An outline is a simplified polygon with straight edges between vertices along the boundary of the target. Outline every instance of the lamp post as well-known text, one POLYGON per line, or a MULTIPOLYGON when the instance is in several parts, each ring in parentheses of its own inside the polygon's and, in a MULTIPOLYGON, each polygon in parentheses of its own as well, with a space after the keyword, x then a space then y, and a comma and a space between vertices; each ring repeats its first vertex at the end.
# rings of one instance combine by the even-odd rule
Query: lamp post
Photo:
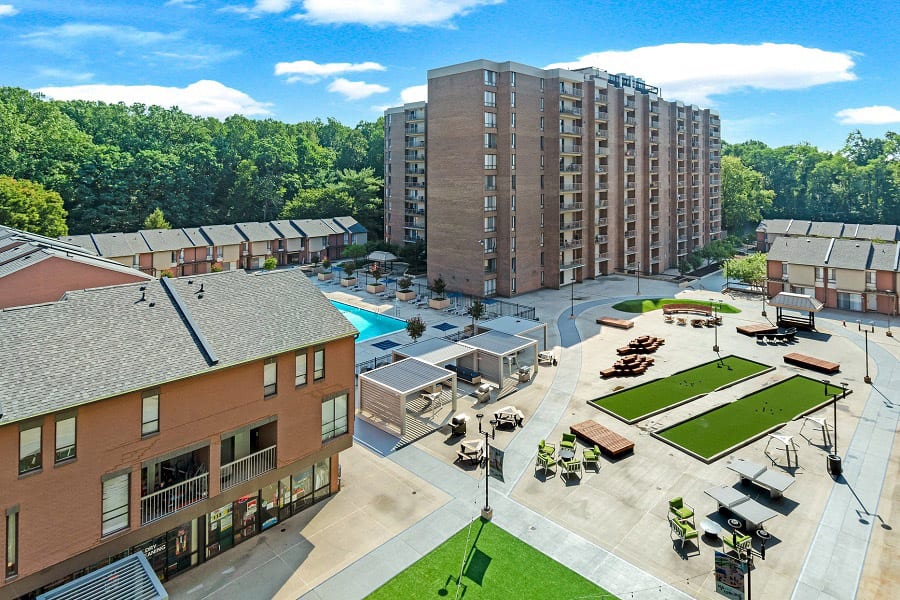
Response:
MULTIPOLYGON (((827 468, 832 477, 836 477, 842 473, 842 460, 838 452, 837 410, 838 394, 833 394, 833 432, 834 436, 832 448, 832 452, 827 457, 827 468)), ((842 399, 845 400, 846 396, 848 383, 843 380, 840 385, 842 386, 842 399)), ((825 395, 827 396, 829 392, 828 388, 829 384, 829 380, 821 380, 825 386, 825 395)))
POLYGON ((572 273, 572 278, 570 286, 571 298, 570 319, 574 319, 574 287, 576 280, 574 269, 572 273))
POLYGON ((637 268, 636 272, 637 276, 637 290, 636 295, 640 295, 640 282, 641 266, 641 262, 637 260, 637 268))
MULTIPOLYGON (((758 556, 765 561, 766 545, 771 536, 767 531, 761 528, 756 531, 756 535, 760 540, 760 549, 758 552, 754 550, 751 544, 743 561, 744 563, 747 575, 747 592, 746 596, 747 600, 751 600, 752 596, 751 574, 754 556, 758 556)), ((740 520, 732 518, 727 521, 732 528, 732 544, 737 548, 737 533, 738 529, 742 524, 740 520)), ((748 531, 748 536, 753 534, 748 531)))
MULTIPOLYGON (((477 413, 476 416, 479 426, 479 434, 484 434, 484 459, 485 481, 485 504, 482 510, 482 517, 486 520, 491 520, 492 516, 492 509, 489 503, 489 466, 488 462, 489 456, 489 444, 488 431, 482 428, 483 413, 477 413)), ((489 421, 491 425, 490 438, 494 440, 496 427, 498 423, 494 418, 489 421)))
POLYGON ((718 323, 718 301, 711 298, 710 303, 714 310, 713 322, 714 336, 714 343, 713 350, 715 353, 719 353, 719 347, 717 339, 718 323))
POLYGON ((872 380, 869 373, 868 345, 868 333, 874 333, 874 325, 875 324, 871 323, 863 330, 865 338, 865 351, 866 373, 864 377, 864 382, 868 384, 872 384, 872 380))

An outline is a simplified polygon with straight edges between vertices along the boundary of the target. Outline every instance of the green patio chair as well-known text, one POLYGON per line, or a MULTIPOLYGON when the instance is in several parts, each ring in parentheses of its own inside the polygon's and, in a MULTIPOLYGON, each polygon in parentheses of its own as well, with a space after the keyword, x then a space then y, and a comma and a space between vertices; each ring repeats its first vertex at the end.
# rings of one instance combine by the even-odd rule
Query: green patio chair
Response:
POLYGON ((538 445, 538 449, 539 453, 547 455, 551 457, 555 454, 556 449, 555 446, 546 443, 545 440, 541 440, 538 445))
POLYGON ((749 535, 744 535, 736 531, 733 533, 722 532, 721 536, 722 542, 727 546, 742 560, 746 559, 751 549, 752 537, 749 535))
POLYGON ((590 463, 594 464, 596 470, 598 473, 600 469, 599 465, 600 451, 598 446, 594 444, 593 448, 588 448, 583 450, 583 461, 586 467, 590 463))
POLYGON ((567 480, 569 475, 577 473, 580 480, 582 476, 582 462, 577 459, 573 459, 568 461, 563 462, 564 472, 563 470, 563 475, 566 476, 567 480))
POLYGON ((540 468, 544 469, 543 470, 545 476, 550 469, 555 475, 556 464, 556 460, 550 455, 539 452, 537 453, 535 469, 540 468))
POLYGON ((683 501, 682 497, 677 497, 669 500, 669 512, 677 518, 684 520, 689 520, 693 526, 694 521, 694 509, 683 501))
POLYGON ((567 448, 574 449, 575 445, 576 437, 574 434, 566 433, 562 433, 562 440, 560 443, 560 448, 567 448))
MULTIPOLYGON (((670 529, 670 537, 673 536, 680 541, 680 547, 683 552, 684 546, 684 542, 690 540, 695 540, 699 538, 699 533, 690 522, 678 518, 669 513, 668 518, 670 529)), ((700 550, 700 544, 695 542, 699 554, 700 550)))

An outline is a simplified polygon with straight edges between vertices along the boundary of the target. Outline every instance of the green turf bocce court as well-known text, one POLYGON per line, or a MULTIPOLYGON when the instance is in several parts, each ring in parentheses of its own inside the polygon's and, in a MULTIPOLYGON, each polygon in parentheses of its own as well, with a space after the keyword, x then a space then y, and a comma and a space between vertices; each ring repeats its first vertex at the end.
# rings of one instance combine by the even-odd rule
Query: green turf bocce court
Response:
POLYGON ((749 442, 804 414, 814 411, 832 401, 832 396, 843 392, 840 387, 826 386, 823 382, 800 375, 796 375, 743 397, 733 402, 716 408, 653 434, 675 446, 708 462, 712 461, 738 446, 749 442))
POLYGON ((736 314, 742 312, 738 308, 726 303, 719 303, 699 300, 668 298, 653 298, 649 299, 636 299, 624 301, 613 305, 612 308, 621 312, 636 313, 645 313, 660 309, 665 305, 670 304, 687 304, 715 308, 719 313, 726 314, 736 314))
POLYGON ((589 401, 594 406, 617 417, 630 424, 641 420, 682 403, 688 400, 761 373, 772 370, 771 366, 731 355, 674 374, 668 377, 652 381, 589 401))
POLYGON ((488 521, 477 519, 371 594, 368 598, 378 600, 396 600, 436 598, 464 598, 468 600, 499 599, 594 598, 615 599, 608 592, 488 521), (461 571, 461 590, 456 590, 461 571))

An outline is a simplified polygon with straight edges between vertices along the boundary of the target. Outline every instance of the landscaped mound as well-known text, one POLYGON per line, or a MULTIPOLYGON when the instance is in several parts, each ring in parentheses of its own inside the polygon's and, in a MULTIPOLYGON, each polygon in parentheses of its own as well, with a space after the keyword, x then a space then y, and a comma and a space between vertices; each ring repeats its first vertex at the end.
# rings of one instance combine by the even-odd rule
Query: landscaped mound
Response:
POLYGON ((643 313, 661 309, 663 305, 670 304, 687 304, 713 307, 723 314, 736 314, 741 312, 741 310, 731 305, 724 303, 720 303, 698 300, 694 300, 670 298, 656 298, 652 299, 639 299, 623 301, 611 307, 622 312, 635 313, 643 313))
POLYGON ((392 579, 367 598, 393 600, 457 597, 457 581, 462 570, 461 590, 458 597, 468 600, 522 598, 616 598, 588 580, 489 522, 479 519, 455 534, 445 542, 392 579))

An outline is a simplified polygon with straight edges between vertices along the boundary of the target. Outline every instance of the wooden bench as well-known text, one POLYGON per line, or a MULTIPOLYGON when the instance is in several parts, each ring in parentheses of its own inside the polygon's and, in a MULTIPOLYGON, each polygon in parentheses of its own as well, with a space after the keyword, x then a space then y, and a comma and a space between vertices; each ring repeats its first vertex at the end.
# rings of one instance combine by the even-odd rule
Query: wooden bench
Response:
POLYGON ((764 323, 759 324, 744 325, 736 327, 736 332, 749 336, 754 336, 758 334, 772 334, 778 332, 778 328, 779 327, 764 323))
POLYGON ((629 320, 621 319, 610 317, 602 317, 595 320, 598 325, 604 325, 618 328, 623 329, 629 329, 634 327, 634 322, 629 320))
POLYGON ((592 420, 588 420, 570 426, 570 432, 575 435, 587 441, 589 444, 598 446, 604 454, 615 457, 625 453, 633 451, 634 443, 592 420))
POLYGON ((835 373, 839 371, 840 367, 839 363, 832 362, 798 353, 789 353, 784 355, 783 359, 785 363, 791 364, 802 367, 826 373, 835 373))
POLYGON ((712 308, 708 306, 688 304, 680 304, 675 303, 663 305, 663 314, 684 313, 697 314, 707 316, 712 316, 712 308))

